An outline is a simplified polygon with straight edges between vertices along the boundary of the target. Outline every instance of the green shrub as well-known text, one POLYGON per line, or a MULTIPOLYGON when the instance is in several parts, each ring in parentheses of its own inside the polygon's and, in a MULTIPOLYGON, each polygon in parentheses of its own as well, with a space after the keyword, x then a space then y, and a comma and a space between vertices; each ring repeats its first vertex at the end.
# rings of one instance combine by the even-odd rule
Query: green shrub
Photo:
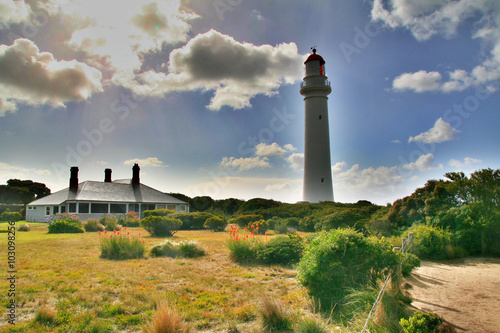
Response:
POLYGON ((117 223, 125 227, 139 227, 140 225, 140 220, 138 216, 135 212, 131 211, 118 218, 118 219, 117 223))
POLYGON ((153 236, 162 237, 169 237, 174 235, 180 228, 182 224, 182 220, 171 218, 164 216, 148 216, 141 221, 141 225, 153 236))
POLYGON ((200 257, 205 255, 205 252, 196 241, 187 241, 176 243, 177 242, 166 241, 166 242, 156 245, 152 248, 150 252, 151 256, 156 257, 165 257, 178 258, 176 257, 193 258, 200 257))
POLYGON ((117 218, 113 216, 105 215, 99 219, 99 223, 105 227, 105 230, 110 231, 118 230, 119 229, 118 220, 117 218))
POLYGON ((200 230, 205 229, 204 224, 208 218, 215 216, 209 213, 203 212, 194 212, 192 213, 172 213, 169 217, 178 219, 182 221, 183 223, 181 227, 182 230, 200 230))
POLYGON ((55 310, 44 305, 43 305, 36 311, 35 315, 34 322, 44 325, 51 325, 55 323, 57 314, 55 310))
POLYGON ((264 245, 261 241, 254 239, 242 239, 240 240, 230 239, 226 244, 230 252, 230 257, 234 262, 243 263, 251 263, 257 261, 257 255, 260 250, 264 245))
POLYGON ((18 227, 18 231, 28 232, 30 231, 30 227, 29 225, 25 223, 26 224, 21 225, 18 227))
POLYGON ((443 319, 438 315, 434 313, 430 312, 426 312, 416 311, 414 315, 408 319, 401 318, 400 324, 403 329, 405 333, 424 333, 422 332, 430 333, 437 332, 437 328, 443 323, 443 319))
POLYGON ((302 218, 299 223, 298 230, 306 232, 314 232, 315 230, 315 225, 317 224, 318 220, 313 216, 308 216, 303 218, 302 218))
POLYGON ((101 234, 101 239, 100 245, 101 253, 101 258, 111 259, 118 260, 133 259, 142 258, 144 254, 145 250, 145 245, 139 238, 131 236, 121 234, 117 233, 112 233, 108 235, 101 234))
POLYGON ((19 221, 22 219, 22 215, 20 212, 16 212, 4 211, 0 216, 0 220, 3 221, 19 221))
POLYGON ((151 216, 166 216, 176 212, 174 210, 160 209, 156 209, 154 210, 147 210, 143 212, 143 217, 145 218, 151 216))
POLYGON ((84 228, 86 232, 91 232, 104 231, 105 229, 105 228, 100 222, 95 219, 88 219, 84 224, 84 228))
POLYGON ((213 231, 224 231, 227 225, 227 223, 225 219, 221 217, 217 216, 212 216, 206 220, 204 224, 205 228, 207 228, 213 231))
POLYGON ((265 264, 272 265, 276 264, 279 265, 286 265, 296 263, 299 261, 302 255, 304 247, 303 239, 297 235, 289 235, 287 236, 278 236, 273 238, 260 249, 257 254, 257 260, 265 264))
POLYGON ((231 221, 231 223, 239 224, 237 225, 241 228, 242 228, 246 227, 253 222, 256 222, 263 219, 263 216, 261 215, 251 214, 247 214, 245 215, 240 215, 231 221))
POLYGON ((307 244, 305 252, 299 263, 298 270, 298 280, 308 289, 311 296, 318 300, 322 310, 332 310, 336 304, 341 307, 349 289, 375 286, 378 280, 390 272, 399 262, 398 255, 393 251, 391 246, 388 242, 374 238, 367 238, 352 229, 338 229, 328 232, 324 232, 307 244))
MULTIPOLYGON (((449 259, 457 257, 459 254, 459 250, 453 245, 451 232, 435 227, 424 225, 419 225, 408 230, 414 233, 414 238, 413 243, 409 251, 415 254, 422 259, 449 259)), ((402 237, 407 237, 408 232, 405 232, 402 237)))
POLYGON ((55 220, 51 222, 48 226, 48 233, 84 233, 85 231, 83 226, 81 222, 77 219, 76 220, 72 219, 73 220, 55 220))
POLYGON ((414 268, 420 267, 421 263, 421 260, 415 255, 411 253, 401 254, 403 253, 399 252, 401 256, 401 263, 402 273, 405 277, 406 276, 410 275, 414 268))

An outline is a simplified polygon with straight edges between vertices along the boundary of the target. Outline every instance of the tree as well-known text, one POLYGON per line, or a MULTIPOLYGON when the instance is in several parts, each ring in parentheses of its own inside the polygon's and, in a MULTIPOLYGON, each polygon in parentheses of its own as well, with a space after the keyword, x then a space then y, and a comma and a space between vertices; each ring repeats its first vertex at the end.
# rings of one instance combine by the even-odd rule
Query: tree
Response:
POLYGON ((47 188, 45 184, 34 182, 31 180, 27 180, 11 179, 7 181, 7 185, 0 185, 0 202, 7 203, 21 203, 26 204, 36 199, 39 199, 50 194, 51 192, 49 188, 47 188))

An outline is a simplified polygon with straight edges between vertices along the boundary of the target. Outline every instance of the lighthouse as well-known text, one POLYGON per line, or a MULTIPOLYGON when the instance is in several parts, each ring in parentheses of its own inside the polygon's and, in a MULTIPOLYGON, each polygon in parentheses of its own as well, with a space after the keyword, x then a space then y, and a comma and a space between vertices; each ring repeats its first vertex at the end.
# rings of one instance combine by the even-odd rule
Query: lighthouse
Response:
POLYGON ((303 197, 303 201, 315 203, 323 201, 334 201, 333 192, 330 147, 328 111, 328 96, 331 92, 331 87, 326 75, 325 68, 325 61, 320 55, 316 54, 316 49, 313 47, 313 54, 309 56, 305 62, 305 76, 300 86, 300 94, 304 96, 305 110, 305 139, 304 162, 303 197))

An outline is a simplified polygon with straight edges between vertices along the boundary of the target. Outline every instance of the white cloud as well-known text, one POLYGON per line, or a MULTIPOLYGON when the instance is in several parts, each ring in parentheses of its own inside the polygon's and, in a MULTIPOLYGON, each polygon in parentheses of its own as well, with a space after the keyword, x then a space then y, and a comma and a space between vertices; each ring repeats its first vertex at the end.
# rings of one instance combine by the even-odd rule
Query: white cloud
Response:
POLYGON ((396 198, 405 188, 403 184, 404 178, 398 172, 398 166, 388 167, 383 166, 376 168, 370 167, 365 169, 361 169, 359 164, 353 165, 349 170, 343 171, 347 166, 347 162, 343 161, 337 163, 332 167, 334 191, 336 199, 342 202, 355 202, 363 199, 382 204, 386 202, 380 202, 382 198, 392 197, 396 198))
POLYGON ((255 154, 258 156, 283 156, 287 151, 287 149, 281 147, 276 143, 269 144, 263 143, 259 143, 255 148, 255 154))
POLYGON ((105 161, 97 161, 96 164, 101 165, 106 165, 109 163, 105 161))
POLYGON ((99 62, 105 67, 114 72, 113 82, 117 83, 132 78, 134 71, 139 71, 143 61, 142 56, 148 52, 159 52, 164 43, 172 44, 186 41, 191 27, 189 22, 199 16, 189 11, 181 4, 181 0, 160 1, 144 0, 135 0, 124 5, 121 0, 88 0, 84 1, 70 0, 60 5, 61 17, 78 22, 83 26, 74 30, 68 45, 73 48, 85 53, 99 62))
POLYGON ((6 112, 11 112, 16 111, 17 107, 16 103, 10 100, 0 98, 0 117, 4 116, 6 112))
POLYGON ((270 184, 265 187, 264 191, 267 192, 280 192, 288 189, 289 187, 288 181, 287 183, 285 180, 285 182, 270 184))
POLYGON ((406 73, 402 74, 394 79, 393 84, 393 88, 396 90, 412 90, 416 92, 422 92, 439 90, 440 86, 441 74, 438 72, 427 72, 423 70, 415 73, 406 73))
POLYGON ((9 179, 32 179, 33 175, 44 176, 49 176, 53 174, 50 170, 42 169, 27 168, 6 163, 0 161, 0 182, 5 183, 9 179))
POLYGON ((285 159, 289 164, 292 169, 296 171, 300 171, 304 169, 304 154, 302 153, 293 153, 285 159))
POLYGON ((24 1, 0 0, 0 26, 5 25, 16 23, 20 23, 26 21, 30 15, 31 11, 31 7, 24 1))
POLYGON ((409 138, 408 142, 418 141, 426 143, 438 143, 447 141, 456 140, 455 135, 461 131, 454 129, 450 124, 446 122, 440 117, 435 123, 433 127, 427 131, 420 134, 414 137, 409 138))
POLYGON ((123 84, 131 89, 136 93, 153 96, 160 96, 173 91, 199 90, 215 91, 208 108, 212 110, 219 110, 224 106, 240 109, 251 106, 250 99, 258 94, 273 95, 282 84, 292 84, 301 78, 304 56, 298 54, 297 47, 294 43, 284 43, 276 46, 266 45, 257 46, 250 43, 241 43, 228 36, 214 30, 210 30, 206 33, 197 35, 184 46, 171 52, 169 60, 168 73, 149 71, 137 75, 133 81, 127 81, 123 84))
POLYGON ((13 45, 0 45, 0 98, 4 101, 8 99, 7 107, 13 111, 12 102, 21 102, 29 104, 50 103, 55 105, 62 106, 63 102, 88 99, 93 93, 102 91, 101 72, 75 60, 67 61, 57 61, 50 52, 40 52, 35 43, 28 39, 15 39, 13 45))
POLYGON ((491 84, 497 84, 500 77, 500 8, 498 0, 458 0, 454 1, 442 0, 389 0, 387 5, 389 9, 385 8, 382 0, 374 0, 371 14, 374 21, 380 21, 392 28, 405 28, 411 31, 417 40, 424 41, 436 35, 440 35, 446 38, 451 38, 455 36, 459 25, 467 20, 474 20, 474 29, 471 33, 473 39, 481 39, 486 59, 468 72, 462 69, 457 69, 449 73, 449 80, 443 83, 441 81, 441 73, 435 72, 419 71, 415 73, 406 73, 399 76, 393 81, 393 88, 401 90, 412 90, 416 92, 437 91, 447 92, 462 91, 472 86, 485 85, 489 90, 496 89, 491 84))
POLYGON ((296 151, 298 149, 295 147, 291 144, 285 144, 283 147, 290 152, 296 151))
POLYGON ((434 155, 431 153, 427 154, 425 154, 420 156, 417 160, 416 162, 411 163, 404 165, 403 164, 403 169, 410 170, 416 170, 423 171, 432 170, 438 168, 443 168, 443 164, 435 165, 434 162, 434 155))
POLYGON ((134 165, 135 163, 139 164, 140 167, 166 167, 169 165, 166 165, 156 157, 148 157, 150 158, 142 159, 136 159, 126 160, 123 165, 134 165))
POLYGON ((464 157, 464 162, 454 159, 452 159, 449 161, 449 165, 452 166, 459 168, 461 168, 465 166, 468 166, 472 164, 479 164, 483 162, 481 160, 468 157, 466 157, 465 159, 464 157))
POLYGON ((240 171, 243 171, 255 168, 266 168, 271 166, 267 157, 261 157, 257 156, 252 158, 246 158, 224 157, 219 164, 222 167, 235 168, 239 168, 240 171))

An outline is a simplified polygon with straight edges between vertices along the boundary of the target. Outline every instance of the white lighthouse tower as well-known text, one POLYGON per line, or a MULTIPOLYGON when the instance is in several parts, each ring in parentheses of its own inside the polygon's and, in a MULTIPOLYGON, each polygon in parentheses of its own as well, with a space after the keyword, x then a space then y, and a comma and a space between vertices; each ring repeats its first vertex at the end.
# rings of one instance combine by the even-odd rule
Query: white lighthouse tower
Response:
POLYGON ((331 87, 325 72, 325 62, 321 56, 316 53, 316 49, 313 49, 313 54, 309 56, 305 62, 305 76, 301 85, 300 94, 304 96, 305 108, 305 144, 303 194, 303 201, 311 202, 330 201, 334 201, 333 192, 329 135, 328 104, 327 106, 328 96, 331 92, 331 87))

